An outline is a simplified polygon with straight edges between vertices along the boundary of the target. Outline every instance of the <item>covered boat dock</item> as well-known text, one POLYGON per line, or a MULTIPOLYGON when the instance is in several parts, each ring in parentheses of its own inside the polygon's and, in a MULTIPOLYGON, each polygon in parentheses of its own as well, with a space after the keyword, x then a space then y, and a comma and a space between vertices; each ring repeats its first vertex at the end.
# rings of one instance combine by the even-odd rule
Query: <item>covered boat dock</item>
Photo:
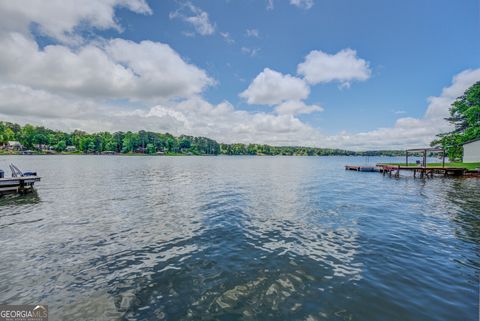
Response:
POLYGON ((422 153, 422 162, 421 166, 426 167, 427 167, 427 153, 441 153, 442 157, 442 167, 445 167, 445 150, 441 148, 418 148, 414 149, 407 149, 406 152, 406 165, 408 168, 409 164, 409 154, 416 153, 422 153))
POLYGON ((463 167, 459 167, 445 166, 446 153, 444 149, 440 148, 416 148, 414 149, 407 149, 405 155, 405 164, 377 164, 373 166, 346 165, 344 169, 348 170, 364 172, 380 172, 384 175, 399 177, 401 171, 408 171, 413 172, 413 178, 433 178, 434 175, 449 176, 479 175, 463 167), (441 165, 429 166, 427 162, 428 156, 431 154, 441 154, 441 165), (420 154, 422 158, 420 162, 417 160, 415 164, 409 163, 410 157, 420 154))

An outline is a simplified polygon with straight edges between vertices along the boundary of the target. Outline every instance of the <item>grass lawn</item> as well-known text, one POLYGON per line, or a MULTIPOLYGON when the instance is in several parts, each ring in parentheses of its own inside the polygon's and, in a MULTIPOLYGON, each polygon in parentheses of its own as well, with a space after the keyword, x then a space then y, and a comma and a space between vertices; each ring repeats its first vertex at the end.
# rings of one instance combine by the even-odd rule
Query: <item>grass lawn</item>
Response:
MULTIPOLYGON (((455 162, 451 163, 445 163, 445 167, 453 167, 466 168, 469 170, 473 170, 477 168, 480 168, 480 162, 474 163, 462 163, 455 162)), ((442 165, 441 161, 440 163, 429 163, 428 162, 427 167, 435 167, 442 166, 442 165)), ((406 164, 404 163, 390 163, 386 165, 395 165, 406 166, 406 164)), ((409 163, 408 167, 409 166, 418 166, 417 164, 413 163, 409 163)))

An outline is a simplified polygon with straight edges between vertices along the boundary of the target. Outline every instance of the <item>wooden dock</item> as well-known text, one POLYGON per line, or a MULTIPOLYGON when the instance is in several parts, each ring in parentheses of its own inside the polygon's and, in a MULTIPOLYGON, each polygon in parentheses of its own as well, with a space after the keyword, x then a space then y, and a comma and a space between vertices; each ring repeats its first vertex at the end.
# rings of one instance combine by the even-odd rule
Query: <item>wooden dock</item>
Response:
POLYGON ((33 191, 33 187, 35 182, 41 181, 41 178, 37 176, 23 176, 21 177, 0 178, 0 195, 8 194, 13 193, 25 194, 33 191))
POLYGON ((381 168, 382 175, 387 175, 396 177, 400 177, 400 171, 408 171, 413 172, 413 177, 416 178, 417 176, 421 178, 432 178, 436 175, 449 176, 463 176, 467 172, 467 168, 455 167, 429 166, 406 166, 383 164, 377 164, 377 167, 381 168))
POLYGON ((414 178, 426 178, 432 178, 436 175, 445 177, 450 176, 457 176, 480 177, 480 169, 472 170, 462 167, 453 167, 445 166, 446 151, 442 148, 423 148, 407 149, 405 153, 405 159, 406 163, 403 165, 398 165, 378 163, 374 166, 345 165, 346 170, 370 172, 380 172, 384 175, 399 177, 401 171, 412 172, 414 178), (441 153, 442 162, 442 166, 428 166, 427 161, 427 157, 429 153, 441 153), (419 153, 423 154, 422 162, 417 161, 417 165, 409 166, 409 155, 416 155, 419 153))
POLYGON ((478 177, 480 176, 480 172, 476 171, 470 171, 466 168, 458 167, 427 166, 428 167, 420 166, 406 166, 386 164, 377 164, 373 166, 346 165, 345 170, 357 171, 362 172, 380 172, 391 177, 400 177, 400 172, 403 171, 412 172, 414 178, 433 178, 435 175, 444 177, 449 176, 472 176, 478 177))

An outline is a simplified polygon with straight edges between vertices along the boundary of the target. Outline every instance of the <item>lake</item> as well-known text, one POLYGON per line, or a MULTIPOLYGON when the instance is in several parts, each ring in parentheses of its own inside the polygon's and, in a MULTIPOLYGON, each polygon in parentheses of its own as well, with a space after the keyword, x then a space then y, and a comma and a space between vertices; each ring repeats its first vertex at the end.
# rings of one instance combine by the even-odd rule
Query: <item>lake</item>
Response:
POLYGON ((34 193, 26 196, 8 196, 0 199, 0 304, 48 304, 50 320, 397 320, 478 320, 480 260, 480 180, 469 178, 413 179, 410 175, 397 179, 379 174, 345 171, 342 166, 397 160, 392 158, 339 157, 139 157, 117 156, 0 156, 0 169, 6 170, 11 161, 23 170, 36 170, 42 178, 34 193))

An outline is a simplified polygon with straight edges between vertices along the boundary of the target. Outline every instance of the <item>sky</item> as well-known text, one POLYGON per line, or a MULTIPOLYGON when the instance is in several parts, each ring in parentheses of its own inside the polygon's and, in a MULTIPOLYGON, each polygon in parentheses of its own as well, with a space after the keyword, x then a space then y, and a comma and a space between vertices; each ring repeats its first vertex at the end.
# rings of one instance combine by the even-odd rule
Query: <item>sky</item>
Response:
POLYGON ((452 129, 444 119, 452 102, 480 78, 480 5, 478 0, 410 0, 396 1, 374 0, 115 0, 28 0, 22 1, 0 1, 0 120, 40 125, 59 130, 113 131, 144 130, 209 137, 224 143, 264 143, 274 145, 330 147, 358 150, 414 148, 428 146, 436 134, 452 129))

